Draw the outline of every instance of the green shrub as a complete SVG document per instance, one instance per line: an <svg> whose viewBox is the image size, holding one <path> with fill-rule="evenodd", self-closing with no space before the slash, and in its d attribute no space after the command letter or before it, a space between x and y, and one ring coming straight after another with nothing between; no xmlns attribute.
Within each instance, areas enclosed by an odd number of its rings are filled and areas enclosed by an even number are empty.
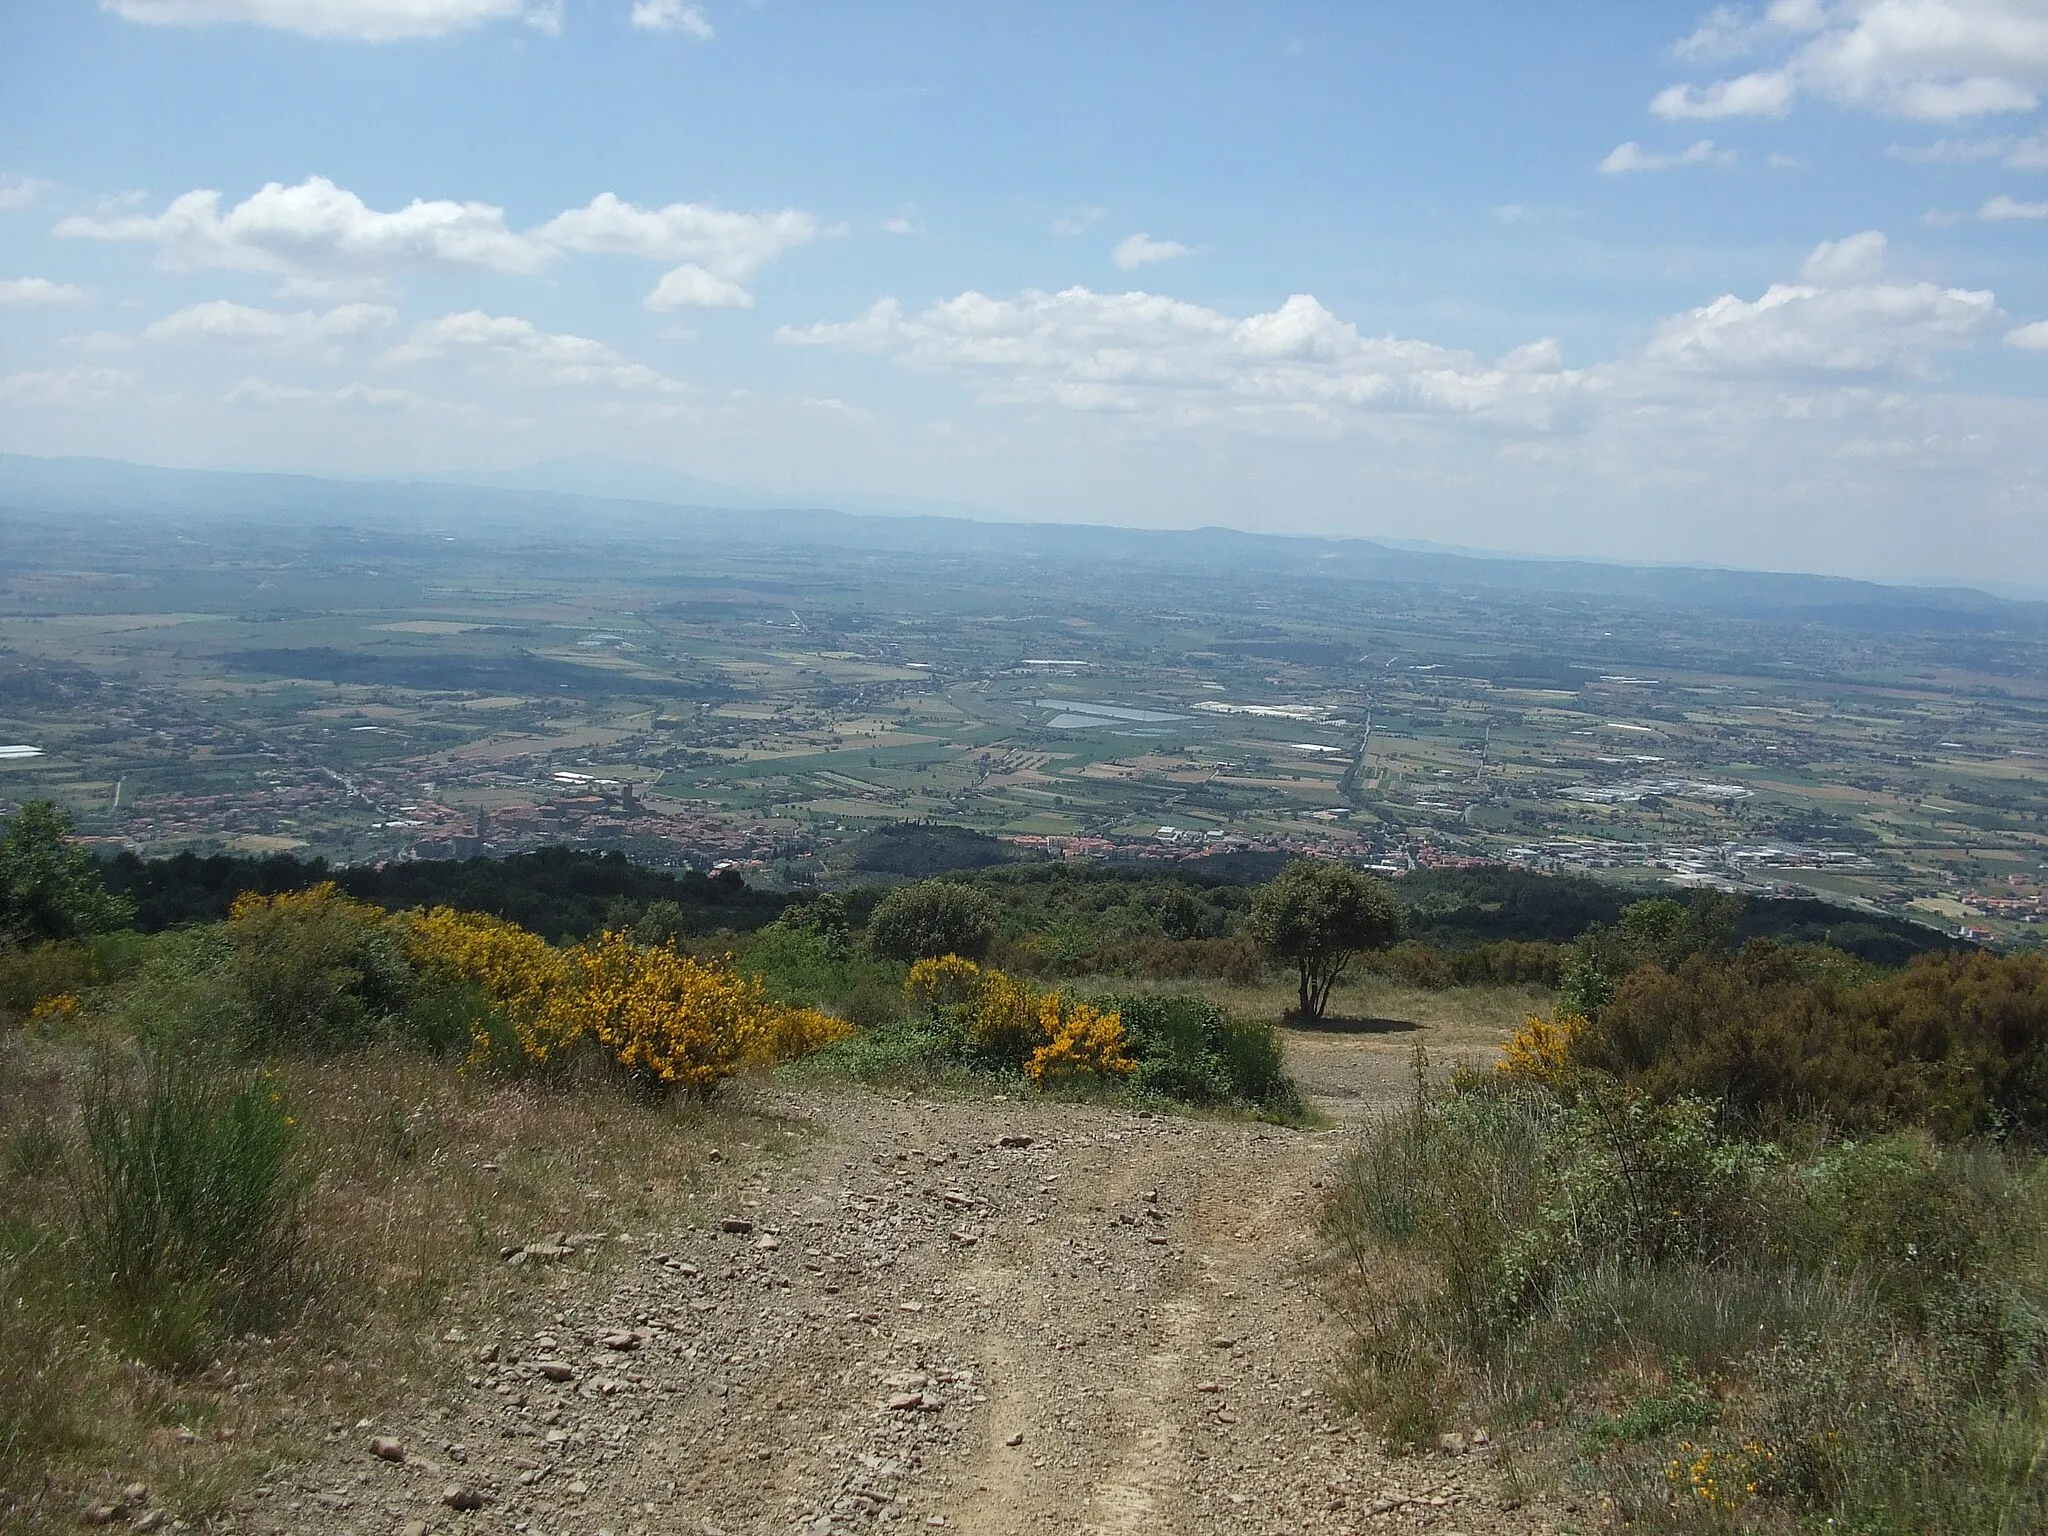
<svg viewBox="0 0 2048 1536"><path fill-rule="evenodd" d="M1130 1083L1135 1090L1199 1105L1239 1105L1263 1108L1278 1113L1300 1113L1299 1092L1285 1072L1278 1032L1266 1022L1233 1018L1212 1001L1191 993L1117 993L1090 999L1097 1009L1117 1011L1139 1066Z"/></svg>
<svg viewBox="0 0 2048 1536"><path fill-rule="evenodd" d="M942 880L928 880L894 889L878 904L868 921L868 944L877 956L906 963L951 954L978 961L988 954L1002 917L1001 910L985 895L970 886Z"/></svg>
<svg viewBox="0 0 2048 1536"><path fill-rule="evenodd" d="M1210 979L1251 986L1265 979L1270 969L1256 943L1245 935L1175 938L1152 934L1107 933L1074 919L1059 926L1002 943L997 953L1004 968L1041 976L1124 976L1164 981Z"/></svg>
<svg viewBox="0 0 2048 1536"><path fill-rule="evenodd" d="M240 1070L191 1049L151 1048L126 1069L107 1061L85 1092L83 1117L88 1166L80 1222L93 1275L104 1288L118 1327L139 1355L179 1370L204 1362L221 1333L262 1320L286 1300L292 1287L300 1237L299 1183L290 1159L295 1124L268 1077Z"/></svg>
<svg viewBox="0 0 2048 1536"><path fill-rule="evenodd" d="M192 1048L210 1052L241 1048L258 1037L249 1003L238 974L235 951L222 924L162 934L151 939L145 958L129 982L118 990L114 1013L117 1024L133 1036L164 1048Z"/></svg>
<svg viewBox="0 0 2048 1536"><path fill-rule="evenodd" d="M1927 954L1898 974L1873 977L1868 968L1837 954L1754 941L1732 957L1702 952L1668 968L1650 963L1625 976L1608 1000L1589 999L1591 1026L1579 1032L1573 1052L1578 1063L1610 1073L1654 1096L1696 1095L1723 1100L1752 1126L1771 1135L1803 1120L1818 1119L1851 1134L1916 1123L1950 1139L1987 1134L2037 1141L2048 1138L2048 956Z"/></svg>
<svg viewBox="0 0 2048 1536"><path fill-rule="evenodd" d="M1443 949L1410 939L1371 957L1370 970L1413 986L1434 989L1479 985L1519 985L1559 986L1572 950L1568 946L1532 941L1500 941L1463 949Z"/></svg>
<svg viewBox="0 0 2048 1536"><path fill-rule="evenodd" d="M1656 1098L1589 1076L1563 1092L1489 1075L1419 1086L1410 1108L1374 1127L1326 1207L1327 1233L1349 1261L1336 1294L1358 1330L1345 1390L1392 1438L1419 1440L1449 1422L1563 1422L1571 1455L1592 1458L1629 1518L1685 1529L1771 1529L1808 1520L1866 1532L2037 1530L2048 1513L2048 1229L2048 1175L2035 1157L1983 1147L1944 1148L1921 1134L1786 1149L1749 1140L1702 1100Z"/></svg>
<svg viewBox="0 0 2048 1536"><path fill-rule="evenodd" d="M835 1011L863 1026L902 1016L901 968L865 954L846 943L844 926L833 927L805 922L802 917L832 898L825 898L794 910L793 918L765 926L739 949L734 962L741 971L760 975L775 1000L792 1007L821 1007Z"/></svg>
<svg viewBox="0 0 2048 1536"><path fill-rule="evenodd" d="M125 931L15 948L0 944L0 1020L27 1018L40 1002L65 995L81 996L131 974L139 964L147 942L138 934Z"/></svg>
<svg viewBox="0 0 2048 1536"><path fill-rule="evenodd" d="M416 981L400 935L384 912L335 893L331 887L316 887L311 891L238 903L226 930L232 948L234 974L246 1000L247 1045L259 1051L358 1044L401 1027L414 997Z"/></svg>
<svg viewBox="0 0 2048 1536"><path fill-rule="evenodd" d="M783 1070L796 1077L846 1077L865 1084L904 1083L919 1085L940 1081L990 1075L986 1069L967 1066L968 1043L964 1031L933 1015L916 1015L866 1029L815 1050Z"/></svg>

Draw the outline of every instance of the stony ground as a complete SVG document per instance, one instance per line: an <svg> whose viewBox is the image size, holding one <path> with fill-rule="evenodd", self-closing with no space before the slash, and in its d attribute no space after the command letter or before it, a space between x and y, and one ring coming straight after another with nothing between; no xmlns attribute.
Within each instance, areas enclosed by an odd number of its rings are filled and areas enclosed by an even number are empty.
<svg viewBox="0 0 2048 1536"><path fill-rule="evenodd" d="M966 1532L1539 1532L1553 1528L1552 1510L1508 1508L1483 1432L1469 1452L1390 1458L1324 1395L1342 1332L1316 1298L1314 1212L1359 1117L1404 1090L1407 1045L1392 1039L1319 1034L1291 1040L1295 1069L1336 1129L1309 1131L1038 1102L966 1102L830 1089L769 1091L757 1106L811 1127L788 1158L735 1171L684 1227L603 1238L604 1263L584 1269L590 1234L541 1234L517 1263L549 1267L539 1311L515 1326L468 1323L422 1349L459 1364L459 1389L401 1421L336 1426L326 1458L261 1491L240 1517L252 1531L317 1533L523 1532L551 1536L955 1530Z"/></svg>

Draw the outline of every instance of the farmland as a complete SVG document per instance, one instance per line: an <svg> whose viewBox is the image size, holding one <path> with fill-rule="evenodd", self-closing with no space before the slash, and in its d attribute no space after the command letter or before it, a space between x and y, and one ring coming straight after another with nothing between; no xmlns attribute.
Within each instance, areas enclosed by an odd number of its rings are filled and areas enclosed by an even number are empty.
<svg viewBox="0 0 2048 1536"><path fill-rule="evenodd" d="M6 494L0 578L0 741L41 751L0 757L0 801L54 795L107 848L287 851L352 862L582 844L666 865L736 863L768 883L831 881L863 830L920 817L991 831L1031 855L1176 857L1246 847L1339 854L1395 871L1475 860L1827 896L2023 943L2035 937L2048 844L2048 621L2037 606L1800 578L1662 579L1655 573L1406 555L1377 546L1092 530L1055 541L1018 526L719 512L392 487L259 516L242 502Z"/></svg>

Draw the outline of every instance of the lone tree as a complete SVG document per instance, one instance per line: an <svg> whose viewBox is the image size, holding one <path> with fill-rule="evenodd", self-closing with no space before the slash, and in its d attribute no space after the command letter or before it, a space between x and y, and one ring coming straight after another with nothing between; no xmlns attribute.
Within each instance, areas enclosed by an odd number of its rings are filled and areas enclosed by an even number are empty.
<svg viewBox="0 0 2048 1536"><path fill-rule="evenodd" d="M22 946L120 929L133 918L133 906L126 898L108 893L92 855L70 840L72 822L51 800L25 802L0 832L0 935Z"/></svg>
<svg viewBox="0 0 2048 1536"><path fill-rule="evenodd" d="M1299 979L1296 1018L1321 1020L1333 987L1358 951L1384 948L1400 938L1402 914L1384 883L1339 863L1298 859L1255 894L1249 920L1251 935L1270 959L1294 964Z"/></svg>
<svg viewBox="0 0 2048 1536"><path fill-rule="evenodd" d="M930 880L900 887L881 900L870 918L868 932L870 949L882 957L909 962L951 954L974 960L984 958L993 942L1001 913L985 895L962 884L938 880Z"/></svg>

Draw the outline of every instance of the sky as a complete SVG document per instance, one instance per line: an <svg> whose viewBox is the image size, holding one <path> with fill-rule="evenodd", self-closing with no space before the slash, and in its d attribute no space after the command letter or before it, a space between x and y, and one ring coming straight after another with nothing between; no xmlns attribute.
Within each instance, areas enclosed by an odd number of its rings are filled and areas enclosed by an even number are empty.
<svg viewBox="0 0 2048 1536"><path fill-rule="evenodd" d="M1047 520L1391 538L1514 552L1787 569L2048 592L2048 0L1777 0L1765 5L1577 4L822 4L783 0L0 0L0 451L349 475L495 471L567 456L652 466L813 503Z"/></svg>

